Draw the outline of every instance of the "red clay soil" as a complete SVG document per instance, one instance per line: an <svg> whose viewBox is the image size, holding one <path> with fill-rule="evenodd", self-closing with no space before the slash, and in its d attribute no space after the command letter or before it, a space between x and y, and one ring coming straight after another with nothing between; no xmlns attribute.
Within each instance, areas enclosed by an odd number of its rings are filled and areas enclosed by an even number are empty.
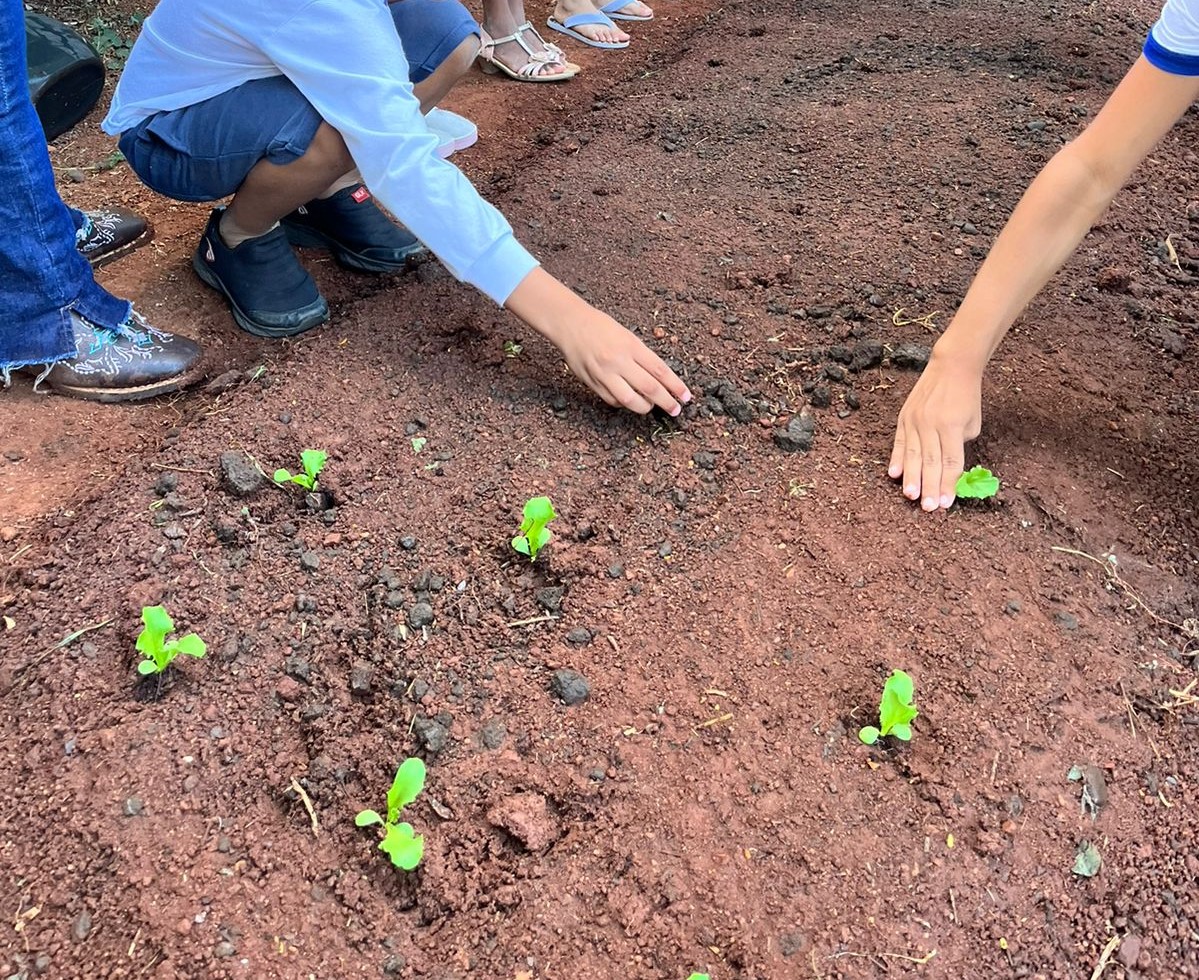
<svg viewBox="0 0 1199 980"><path fill-rule="evenodd" d="M66 188L73 200L135 203L159 225L158 245L119 264L104 279L205 340L219 385L152 408L85 407L16 390L0 400L3 464L5 542L0 547L0 705L0 975L27 978L685 978L694 969L720 980L815 978L1199 978L1196 647L1197 471L1194 287L1199 247L1195 114L1188 114L1010 338L988 375L986 428L973 453L1005 479L998 501L924 516L884 476L891 427L918 364L1031 175L1092 116L1137 50L1153 8L1148 4L759 2L663 10L623 56L586 55L587 76L557 89L471 78L455 101L480 119L484 140L460 162L554 272L648 337L705 395L680 423L616 414L582 391L547 346L431 263L398 280L360 278L309 255L335 319L292 345L248 341L186 267L203 212L154 199L123 168ZM411 754L428 760L428 791L407 813L427 846L418 872L395 871L353 815L382 804L396 765ZM141 606L159 602L210 646L156 686L136 683L134 642ZM309 511L299 489L232 490L220 456L242 450L268 471L325 447L333 510ZM913 674L920 713L911 744L868 748L857 740L893 667ZM560 512L551 549L532 566L508 548L525 499L542 492ZM567 707L549 689L563 667L584 675L590 698ZM55 152L64 167L107 152L82 137ZM807 453L779 433L797 417L815 425ZM1103 857L1094 878L1071 872L1083 841ZM1098 814L1085 814L1071 767L1085 767Z"/></svg>

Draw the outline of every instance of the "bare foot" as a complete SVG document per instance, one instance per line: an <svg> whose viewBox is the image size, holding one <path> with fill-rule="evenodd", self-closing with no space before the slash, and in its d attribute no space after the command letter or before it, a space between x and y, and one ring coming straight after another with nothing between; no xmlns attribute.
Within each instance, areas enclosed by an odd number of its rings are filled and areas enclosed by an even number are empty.
<svg viewBox="0 0 1199 980"><path fill-rule="evenodd" d="M654 13L651 7L639 0L630 0L623 6L616 9L618 13L624 14L636 17L652 18ZM598 10L602 6L602 2L596 5Z"/></svg>
<svg viewBox="0 0 1199 980"><path fill-rule="evenodd" d="M610 27L604 24L582 24L571 29L593 41L604 43L618 43L627 42L631 36L614 25ZM589 0L557 0L553 16L560 23L564 23L568 17L579 14L595 13L599 8Z"/></svg>

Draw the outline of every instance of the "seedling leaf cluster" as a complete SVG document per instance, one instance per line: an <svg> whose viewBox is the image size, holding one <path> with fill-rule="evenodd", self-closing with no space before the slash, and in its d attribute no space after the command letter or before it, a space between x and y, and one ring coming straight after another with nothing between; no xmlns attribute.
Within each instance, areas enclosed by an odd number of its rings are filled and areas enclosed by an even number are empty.
<svg viewBox="0 0 1199 980"><path fill-rule="evenodd" d="M399 766L387 795L386 819L373 809L366 809L356 815L355 822L358 827L380 825L384 826L384 837L378 847L384 851L395 866L405 870L414 870L423 858L424 838L415 834L413 827L408 822L399 822L399 817L403 809L415 801L423 789L426 777L426 765L418 758L408 758Z"/></svg>
<svg viewBox="0 0 1199 980"><path fill-rule="evenodd" d="M138 672L143 675L161 674L179 654L183 654L197 658L205 657L206 644L196 633L190 633L168 642L166 638L174 629L174 623L162 605L143 607L142 614L143 628L136 639L136 649L143 654L144 659L138 663Z"/></svg>
<svg viewBox="0 0 1199 980"><path fill-rule="evenodd" d="M529 499L524 507L522 523L517 536L512 539L512 546L516 551L529 557L534 562L540 550L550 542L552 535L547 526L557 516L549 497L542 496Z"/></svg>
<svg viewBox="0 0 1199 980"><path fill-rule="evenodd" d="M879 708L880 727L864 726L859 732L860 741L868 745L875 744L880 737L891 735L903 741L908 741L912 738L911 722L918 716L918 710L912 702L914 694L914 686L912 678L905 671L895 669L885 682Z"/></svg>
<svg viewBox="0 0 1199 980"><path fill-rule="evenodd" d="M319 475L323 469L327 460L327 453L322 450L307 449L301 453L302 472L293 474L284 468L280 468L275 471L273 478L276 483L294 483L311 492L317 488Z"/></svg>
<svg viewBox="0 0 1199 980"><path fill-rule="evenodd" d="M976 466L971 469L962 473L955 486L955 495L960 498L986 499L995 495L1000 487L1000 482L989 469L981 466Z"/></svg>

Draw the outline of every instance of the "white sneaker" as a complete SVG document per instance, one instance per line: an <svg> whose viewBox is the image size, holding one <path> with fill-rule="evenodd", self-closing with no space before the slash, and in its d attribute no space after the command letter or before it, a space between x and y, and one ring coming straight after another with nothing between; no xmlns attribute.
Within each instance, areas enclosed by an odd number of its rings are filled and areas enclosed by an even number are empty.
<svg viewBox="0 0 1199 980"><path fill-rule="evenodd" d="M477 126L468 119L450 111L434 107L426 114L425 119L430 131L439 138L438 155L445 158L476 143L479 137Z"/></svg>

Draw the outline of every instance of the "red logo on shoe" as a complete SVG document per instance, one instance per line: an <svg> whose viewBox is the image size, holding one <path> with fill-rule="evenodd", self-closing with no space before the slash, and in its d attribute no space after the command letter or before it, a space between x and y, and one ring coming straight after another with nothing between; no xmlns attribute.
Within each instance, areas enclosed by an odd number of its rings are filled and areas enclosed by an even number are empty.
<svg viewBox="0 0 1199 980"><path fill-rule="evenodd" d="M371 198L371 194L365 186L361 186L353 192L351 196L356 203L360 204Z"/></svg>

